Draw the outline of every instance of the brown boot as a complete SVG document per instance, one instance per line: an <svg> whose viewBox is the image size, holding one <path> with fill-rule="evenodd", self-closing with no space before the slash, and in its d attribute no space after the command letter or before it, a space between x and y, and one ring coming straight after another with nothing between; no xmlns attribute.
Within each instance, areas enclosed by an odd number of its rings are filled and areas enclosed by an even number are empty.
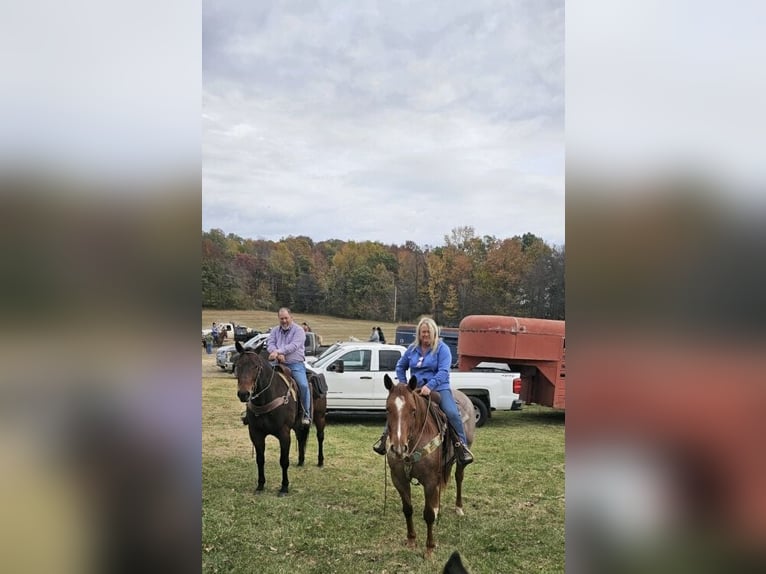
<svg viewBox="0 0 766 574"><path fill-rule="evenodd" d="M387 451L387 430L386 428L376 443L372 447L373 451L381 455L385 455Z"/></svg>
<svg viewBox="0 0 766 574"><path fill-rule="evenodd" d="M465 466L475 461L471 452L465 444L460 441L456 441L454 446L458 464Z"/></svg>

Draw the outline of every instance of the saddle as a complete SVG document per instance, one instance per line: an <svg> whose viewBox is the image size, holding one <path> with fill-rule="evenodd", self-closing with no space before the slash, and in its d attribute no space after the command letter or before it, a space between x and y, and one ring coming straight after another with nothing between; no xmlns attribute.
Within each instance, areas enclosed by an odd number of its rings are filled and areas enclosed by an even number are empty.
<svg viewBox="0 0 766 574"><path fill-rule="evenodd" d="M272 367L274 372L282 377L287 384L291 395L292 395L294 400L298 401L300 391L299 387L292 377L292 371L286 365L278 364Z"/></svg>
<svg viewBox="0 0 766 574"><path fill-rule="evenodd" d="M459 440L457 434L448 421L446 415L440 406L441 398L439 392L432 390L429 396L431 399L429 406L431 412L438 424L440 435L446 439L448 434L451 439L442 441L442 451L444 460L450 462L455 456L451 449L451 445Z"/></svg>
<svg viewBox="0 0 766 574"><path fill-rule="evenodd" d="M441 400L439 392L435 391L431 391L429 397L424 397L427 401L430 396L429 409L430 411L436 421L439 428L440 434L444 435L445 426L449 426L447 418L440 405Z"/></svg>

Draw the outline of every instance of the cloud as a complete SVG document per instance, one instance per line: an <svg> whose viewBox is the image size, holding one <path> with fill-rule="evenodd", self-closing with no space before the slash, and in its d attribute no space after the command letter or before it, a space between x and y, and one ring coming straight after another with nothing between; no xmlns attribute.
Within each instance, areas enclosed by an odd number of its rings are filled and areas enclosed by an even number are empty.
<svg viewBox="0 0 766 574"><path fill-rule="evenodd" d="M217 4L203 10L203 228L218 228L246 237L278 238L302 233L318 240L331 238L436 244L455 226L472 225L479 234L508 236L531 231L554 243L563 244L563 2L530 5L486 2L466 6L462 3L421 3L416 6L362 2L351 7Z"/></svg>

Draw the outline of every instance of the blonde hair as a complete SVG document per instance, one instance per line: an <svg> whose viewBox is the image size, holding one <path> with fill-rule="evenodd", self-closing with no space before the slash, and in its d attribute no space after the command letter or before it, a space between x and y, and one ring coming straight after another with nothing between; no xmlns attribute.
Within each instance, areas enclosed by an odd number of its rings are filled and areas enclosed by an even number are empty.
<svg viewBox="0 0 766 574"><path fill-rule="evenodd" d="M439 338L439 329L435 321L429 317L422 317L418 323L416 329L414 345L418 347L422 346L420 336L420 330L423 325L427 326L431 336L431 352L435 353L438 347L440 339Z"/></svg>

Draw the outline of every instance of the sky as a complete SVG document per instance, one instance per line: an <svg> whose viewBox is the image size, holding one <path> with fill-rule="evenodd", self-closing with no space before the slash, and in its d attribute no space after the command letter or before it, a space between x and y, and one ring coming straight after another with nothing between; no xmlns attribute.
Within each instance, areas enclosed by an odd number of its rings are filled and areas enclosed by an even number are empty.
<svg viewBox="0 0 766 574"><path fill-rule="evenodd" d="M245 238L277 240L302 234L318 241L330 239L438 246L457 227L473 226L477 236L511 237L531 232L553 245L564 245L564 1L438 1L404 2L364 0L346 3L330 1L255 2L232 0L202 3L202 230L219 229Z"/></svg>

